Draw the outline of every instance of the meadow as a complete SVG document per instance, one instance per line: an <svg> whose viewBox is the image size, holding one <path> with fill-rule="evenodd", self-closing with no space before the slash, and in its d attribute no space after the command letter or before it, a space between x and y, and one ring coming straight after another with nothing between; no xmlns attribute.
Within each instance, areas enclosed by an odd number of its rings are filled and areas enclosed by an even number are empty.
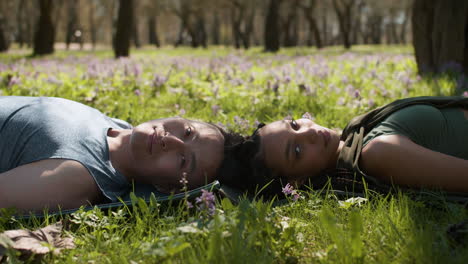
<svg viewBox="0 0 468 264"><path fill-rule="evenodd" d="M96 108L108 115L125 120L134 125L156 118L176 116L213 122L245 135L250 134L259 122L268 122L290 116L297 118L308 112L318 124L340 131L352 117L400 98L427 95L468 95L468 81L454 69L447 76L419 77L410 46L358 46L349 51L333 47L319 50L305 48L285 49L275 54L262 53L260 48L241 51L227 48L195 49L150 49L134 50L130 58L113 60L111 51L81 52L58 51L54 55L40 58L31 58L21 51L0 54L0 95L55 96L76 100ZM368 192L365 197L350 199L336 196L324 190L299 191L299 197L288 197L288 203L260 200L243 200L235 204L227 199L216 199L214 214L200 207L188 208L185 203L163 206L156 202L148 204L142 203L109 211L97 209L77 212L64 218L71 224L66 233L74 238L77 248L63 251L58 255L48 255L40 261L47 263L465 263L468 258L467 239L460 243L464 230L454 235L447 231L450 225L468 219L468 211L464 205L445 201L442 195L429 199L416 199L405 194L385 195ZM54 216L24 220L13 216L4 209L0 216L0 232L8 229L41 227L61 219ZM8 252L11 263L18 262L15 252Z"/></svg>

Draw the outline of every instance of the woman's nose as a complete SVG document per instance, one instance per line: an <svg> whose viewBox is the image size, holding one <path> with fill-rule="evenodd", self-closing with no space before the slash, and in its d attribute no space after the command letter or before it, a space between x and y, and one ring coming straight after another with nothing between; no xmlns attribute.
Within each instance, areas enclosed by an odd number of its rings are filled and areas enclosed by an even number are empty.
<svg viewBox="0 0 468 264"><path fill-rule="evenodd" d="M175 149L179 149L184 147L184 141L183 141L177 137L169 133L162 138L162 147L164 151L167 151Z"/></svg>
<svg viewBox="0 0 468 264"><path fill-rule="evenodd" d="M311 127L302 127L297 133L301 140L302 140L308 143L312 143L315 142L318 135L317 134L317 130Z"/></svg>

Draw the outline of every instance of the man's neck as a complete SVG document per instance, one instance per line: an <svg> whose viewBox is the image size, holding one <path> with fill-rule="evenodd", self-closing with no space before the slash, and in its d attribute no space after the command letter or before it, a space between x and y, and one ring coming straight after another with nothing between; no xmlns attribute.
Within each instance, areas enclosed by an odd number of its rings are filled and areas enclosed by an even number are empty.
<svg viewBox="0 0 468 264"><path fill-rule="evenodd" d="M114 168L118 171L125 176L126 180L130 182L133 180L131 170L131 156L129 155L130 151L130 142L131 130L125 129L122 130L118 129L110 129L107 134L107 138L109 149L109 158Z"/></svg>

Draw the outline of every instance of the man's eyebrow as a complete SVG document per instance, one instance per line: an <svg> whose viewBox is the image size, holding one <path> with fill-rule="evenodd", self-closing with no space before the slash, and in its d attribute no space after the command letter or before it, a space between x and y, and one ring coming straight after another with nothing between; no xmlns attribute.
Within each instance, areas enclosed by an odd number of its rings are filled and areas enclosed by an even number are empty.
<svg viewBox="0 0 468 264"><path fill-rule="evenodd" d="M193 175L196 168L196 156L194 152L192 150L191 155L191 163L190 174Z"/></svg>

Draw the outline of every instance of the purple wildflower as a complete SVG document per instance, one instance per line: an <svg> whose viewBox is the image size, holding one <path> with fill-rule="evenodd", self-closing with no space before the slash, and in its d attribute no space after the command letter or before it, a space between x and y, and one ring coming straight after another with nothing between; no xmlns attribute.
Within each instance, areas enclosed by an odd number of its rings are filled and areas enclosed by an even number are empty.
<svg viewBox="0 0 468 264"><path fill-rule="evenodd" d="M301 197L298 191L294 189L294 187L288 183L287 183L285 187L282 188L282 192L287 196L291 196L291 198L293 201L297 201Z"/></svg>
<svg viewBox="0 0 468 264"><path fill-rule="evenodd" d="M302 116L302 118L312 120L316 119L309 113L309 112L305 112Z"/></svg>
<svg viewBox="0 0 468 264"><path fill-rule="evenodd" d="M197 204L200 211L204 211L208 212L209 215L213 215L215 211L215 197L213 193L203 189L200 197L196 198L196 204Z"/></svg>
<svg viewBox="0 0 468 264"><path fill-rule="evenodd" d="M136 96L140 96L141 94L141 93L140 89L136 89L135 91L134 89L134 93Z"/></svg>
<svg viewBox="0 0 468 264"><path fill-rule="evenodd" d="M16 76L12 76L9 80L8 85L10 87L15 85L19 85L21 83L20 78Z"/></svg>
<svg viewBox="0 0 468 264"><path fill-rule="evenodd" d="M464 97L468 97L468 91L464 91L462 95Z"/></svg>
<svg viewBox="0 0 468 264"><path fill-rule="evenodd" d="M292 199L293 201L297 201L300 197L300 195L296 192L295 191L293 195L292 193Z"/></svg>
<svg viewBox="0 0 468 264"><path fill-rule="evenodd" d="M294 190L293 186L288 183L287 184L284 188L283 186L282 190L283 194L288 195L292 195L294 191Z"/></svg>
<svg viewBox="0 0 468 264"><path fill-rule="evenodd" d="M186 201L187 208L190 209L194 207L193 205L190 201Z"/></svg>
<svg viewBox="0 0 468 264"><path fill-rule="evenodd" d="M353 97L357 99L361 98L361 96L359 90L354 90L353 95Z"/></svg>
<svg viewBox="0 0 468 264"><path fill-rule="evenodd" d="M180 109L179 114L181 116L185 115L186 114L186 110L184 109Z"/></svg>
<svg viewBox="0 0 468 264"><path fill-rule="evenodd" d="M213 115L214 115L216 116L221 108L219 105L214 105L211 107L212 111Z"/></svg>
<svg viewBox="0 0 468 264"><path fill-rule="evenodd" d="M185 171L183 174L182 172L182 177L180 181L179 181L183 186L184 184L184 188L188 183L187 178L187 174Z"/></svg>
<svg viewBox="0 0 468 264"><path fill-rule="evenodd" d="M160 87L164 85L167 81L167 77L166 76L162 76L157 74L155 74L153 80L153 85L156 87Z"/></svg>

